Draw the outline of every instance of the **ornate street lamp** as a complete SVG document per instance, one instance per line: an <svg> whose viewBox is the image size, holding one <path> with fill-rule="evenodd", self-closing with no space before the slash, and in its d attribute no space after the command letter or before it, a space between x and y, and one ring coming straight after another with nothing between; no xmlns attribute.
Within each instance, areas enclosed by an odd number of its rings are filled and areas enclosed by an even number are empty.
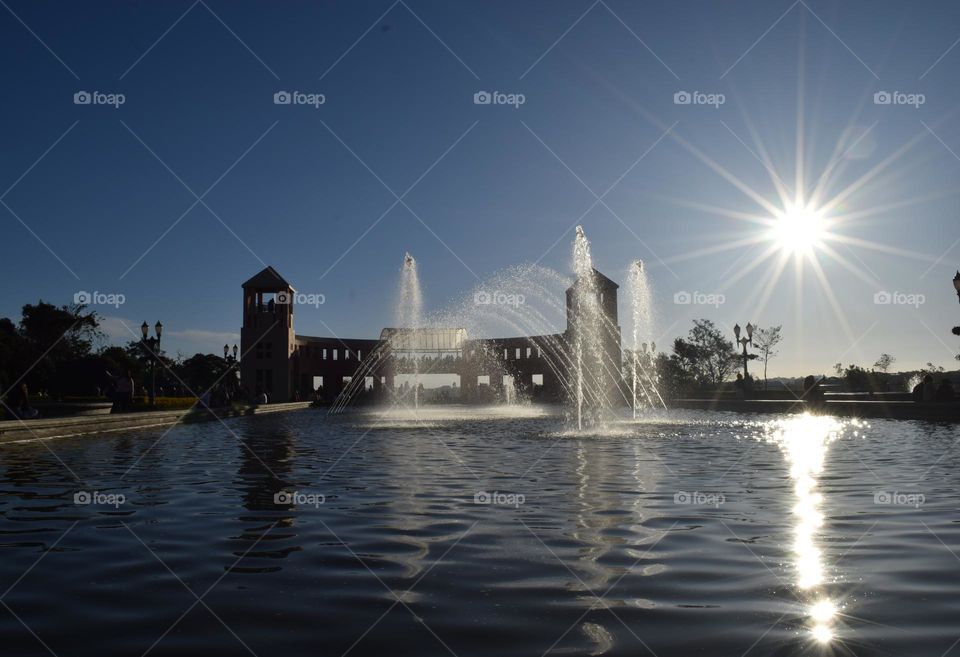
<svg viewBox="0 0 960 657"><path fill-rule="evenodd" d="M159 357L159 352L163 326L159 319L154 326L155 335L154 339L149 337L149 326L145 320L142 324L141 329L142 339L141 343L151 358L151 379L150 404L154 406L156 395L156 379L155 375L156 371L156 362Z"/></svg>
<svg viewBox="0 0 960 657"><path fill-rule="evenodd" d="M237 384L238 373L233 373L233 377L230 377L231 371L236 368L238 364L238 360L237 356L239 351L238 347L235 343L232 348L232 356L229 345L225 344L223 347L224 360L228 363L228 369L225 377L229 377L231 381L229 388L231 393L232 393Z"/></svg>
<svg viewBox="0 0 960 657"><path fill-rule="evenodd" d="M958 299L960 299L960 270L958 270L952 282L958 296ZM960 326L957 326L952 329L953 334L960 336Z"/></svg>
<svg viewBox="0 0 960 657"><path fill-rule="evenodd" d="M741 328L739 324L735 324L734 329L735 337L735 341L738 345L742 345L742 350L744 374L744 380L748 380L748 360L756 356L748 354L747 349L748 344L752 347L752 335L755 329L755 328L749 321L746 327L746 336L741 339Z"/></svg>

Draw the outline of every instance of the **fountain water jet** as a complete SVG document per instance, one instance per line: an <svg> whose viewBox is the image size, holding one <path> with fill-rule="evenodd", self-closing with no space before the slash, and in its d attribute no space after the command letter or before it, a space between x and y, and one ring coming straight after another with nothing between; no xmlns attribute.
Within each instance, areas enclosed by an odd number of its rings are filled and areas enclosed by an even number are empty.
<svg viewBox="0 0 960 657"><path fill-rule="evenodd" d="M652 407L654 401L649 391L652 390L661 405L667 408L657 389L655 375L650 372L652 368L643 364L649 359L648 365L652 366L655 355L655 345L651 339L649 356L646 347L646 336L653 337L653 308L651 288L642 260L637 260L630 264L628 274L628 289L631 308L632 330L631 355L629 366L631 386L633 416L636 420L639 397L637 387Z"/></svg>
<svg viewBox="0 0 960 657"><path fill-rule="evenodd" d="M404 257L399 286L398 302L396 310L397 326L403 331L408 331L410 335L422 326L423 305L422 296L415 258L408 251ZM419 398L420 376L418 359L415 353L412 358L413 362L413 396L414 408L419 408Z"/></svg>
<svg viewBox="0 0 960 657"><path fill-rule="evenodd" d="M576 277L570 299L571 307L569 332L570 346L573 355L574 375L573 393L578 430L582 430L585 418L588 424L601 423L610 407L610 400L604 384L606 367L602 332L604 328L601 306L601 294L598 283L597 273L593 267L590 245L581 226L577 226L573 249L573 264Z"/></svg>

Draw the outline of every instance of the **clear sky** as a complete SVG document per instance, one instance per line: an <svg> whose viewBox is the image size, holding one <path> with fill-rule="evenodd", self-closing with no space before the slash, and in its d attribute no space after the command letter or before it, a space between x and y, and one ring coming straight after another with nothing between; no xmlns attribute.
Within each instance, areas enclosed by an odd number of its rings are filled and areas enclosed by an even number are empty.
<svg viewBox="0 0 960 657"><path fill-rule="evenodd" d="M417 255L426 308L439 309L507 266L535 261L568 275L574 224L583 223L599 270L622 282L631 259L643 258L654 284L661 346L687 330L693 317L709 317L725 328L737 323L784 324L783 353L771 366L772 376L826 371L836 361L871 364L882 351L897 356L896 370L932 362L953 366L960 311L949 280L959 265L960 97L960 3L803 0L629 2L622 0L259 2L58 2L0 1L0 57L4 70L0 128L0 315L17 316L21 305L38 299L69 304L77 291L125 295L122 306L97 305L115 342L144 320L165 322L167 351L218 351L238 339L242 281L271 263L303 293L323 294L326 303L297 311L298 333L372 338L393 321L396 282L404 251ZM323 105L273 103L279 91L324 94ZM520 105L474 103L480 91L524 95ZM770 226L797 197L810 208ZM674 303L687 291L692 301L722 298L723 304ZM88 104L74 102L81 91L101 93Z"/></svg>

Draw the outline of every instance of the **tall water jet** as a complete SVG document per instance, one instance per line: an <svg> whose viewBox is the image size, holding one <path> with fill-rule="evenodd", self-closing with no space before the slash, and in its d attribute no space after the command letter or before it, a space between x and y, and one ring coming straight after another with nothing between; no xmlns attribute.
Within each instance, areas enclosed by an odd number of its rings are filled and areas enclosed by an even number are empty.
<svg viewBox="0 0 960 657"><path fill-rule="evenodd" d="M398 303L396 310L397 325L400 330L398 337L408 344L414 344L416 331L422 324L422 296L415 258L407 252L404 257L399 286ZM419 399L420 377L418 355L414 353L411 357L413 362L413 391L414 407L419 409Z"/></svg>
<svg viewBox="0 0 960 657"><path fill-rule="evenodd" d="M629 367L633 414L634 420L642 397L653 407L655 398L659 400L660 404L665 406L657 388L654 370L655 345L652 340L654 327L653 308L651 288L643 262L639 259L630 264L628 275L628 288L632 325L631 355ZM650 352L647 351L647 340L650 340Z"/></svg>
<svg viewBox="0 0 960 657"><path fill-rule="evenodd" d="M602 298L597 273L593 267L589 243L581 226L577 226L573 249L573 263L576 279L570 290L568 298L570 324L568 328L574 379L574 384L571 391L575 410L578 429L582 430L585 421L589 424L601 422L610 404L606 385L608 365L605 361L606 354L603 341L604 319L601 308Z"/></svg>

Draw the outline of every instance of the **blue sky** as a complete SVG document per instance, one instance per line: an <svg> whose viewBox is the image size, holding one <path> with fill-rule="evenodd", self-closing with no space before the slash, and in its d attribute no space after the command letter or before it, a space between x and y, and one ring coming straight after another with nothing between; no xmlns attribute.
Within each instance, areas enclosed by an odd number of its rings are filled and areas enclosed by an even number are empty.
<svg viewBox="0 0 960 657"><path fill-rule="evenodd" d="M836 361L870 363L884 350L898 357L895 369L953 362L958 308L949 280L960 263L958 204L960 172L960 92L955 84L960 55L960 7L954 2L797 2L441 1L72 3L6 1L0 12L0 58L5 72L0 167L0 315L11 316L36 298L67 304L79 290L125 295L122 307L98 307L116 341L143 320L165 322L168 351L214 351L238 338L242 281L271 263L302 292L325 295L324 305L297 311L297 332L370 338L392 322L398 270L405 250L417 255L427 309L440 309L507 266L534 261L568 274L574 223L584 224L598 269L623 282L629 261L644 258L656 290L658 343L665 345L702 315L727 328L734 323L784 324L783 352L771 365L772 375L824 372ZM839 151L821 201L854 187L826 216L829 249L791 255L779 277L771 270L786 245L763 241L770 228L758 221L781 205L769 168L796 194L798 133L801 137L804 199ZM321 106L273 104L278 90L325 95ZM474 104L477 91L524 94L521 106ZM121 106L73 103L78 91L124 94ZM675 93L723 94L722 105L675 104ZM722 295L721 305L676 304L682 292ZM876 104L877 92L903 93L892 104ZM772 243L771 258L738 277ZM875 302L886 291L894 303Z"/></svg>

